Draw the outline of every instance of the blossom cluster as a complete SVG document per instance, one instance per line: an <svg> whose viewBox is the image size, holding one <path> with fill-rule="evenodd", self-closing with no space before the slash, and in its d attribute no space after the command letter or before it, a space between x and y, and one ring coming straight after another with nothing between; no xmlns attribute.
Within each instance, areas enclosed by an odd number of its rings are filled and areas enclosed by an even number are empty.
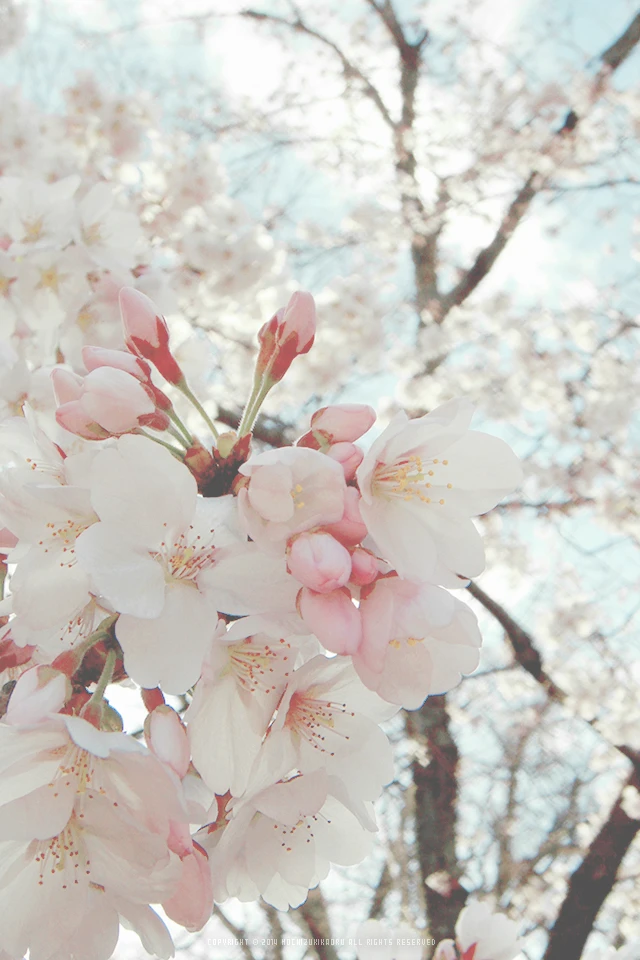
<svg viewBox="0 0 640 960"><path fill-rule="evenodd" d="M121 920L137 931L145 948L161 957L172 955L171 937L150 904L161 904L167 916L193 931L207 923L214 900L261 898L281 909L300 904L333 864L354 865L367 855L376 826L372 804L394 776L390 744L380 725L401 707L418 708L427 696L448 691L477 666L481 639L474 613L448 589L463 586L484 568L483 542L471 518L491 509L521 481L521 467L506 442L469 428L473 409L465 399L452 400L417 420L399 413L365 452L358 442L375 424L375 411L362 403L322 407L294 445L259 451L251 433L262 402L298 356L311 350L317 325L312 295L300 291L260 329L253 387L237 430L221 433L191 389L170 345L167 323L147 296L127 287L119 293L126 350L84 346L84 376L60 364L51 373L58 406L56 420L68 442L53 442L28 409L0 425L0 542L10 573L0 638L0 666L7 696L0 734L2 863L0 951L17 960L29 949L32 960L110 957ZM122 720L105 696L111 683L136 684L147 711L144 744L123 732ZM170 397L184 396L200 414L216 443L208 448L182 421Z"/></svg>

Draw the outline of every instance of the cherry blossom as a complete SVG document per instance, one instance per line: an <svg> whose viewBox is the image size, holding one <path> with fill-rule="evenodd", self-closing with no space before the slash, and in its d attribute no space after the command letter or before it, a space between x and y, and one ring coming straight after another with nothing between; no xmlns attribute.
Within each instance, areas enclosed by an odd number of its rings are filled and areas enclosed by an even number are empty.
<svg viewBox="0 0 640 960"><path fill-rule="evenodd" d="M371 535L384 556L402 576L419 581L429 581L455 587L465 580L482 572L484 565L484 551L479 533L469 518L487 512L522 480L522 470L517 459L505 442L495 437L468 429L473 410L468 401L455 399L421 418L411 421L402 411L373 444L356 474L362 496L360 511Z"/></svg>
<svg viewBox="0 0 640 960"><path fill-rule="evenodd" d="M153 920L148 903L170 898L180 878L180 860L168 846L171 823L185 820L186 812L177 781L143 746L122 734L100 732L78 717L64 717L34 727L0 726L0 761L5 786L0 814L4 865L15 873L11 883L0 892L4 922L0 936L0 946L15 957L28 951L37 960L47 960L79 940L95 918L102 933L108 929L107 944L113 949L119 914L143 931L154 932L153 941L161 947L160 956L171 956L170 939L157 917ZM108 953L94 945L95 957L108 957Z"/></svg>
<svg viewBox="0 0 640 960"><path fill-rule="evenodd" d="M415 710L428 695L444 693L456 685L464 674L471 673L478 666L481 637L475 615L470 608L442 588L428 584L418 585L393 576L378 581L363 597L361 605L362 643L353 656L354 665L364 683L387 700Z"/></svg>
<svg viewBox="0 0 640 960"><path fill-rule="evenodd" d="M252 456L240 469L241 475L248 478L248 484L238 491L238 505L241 519L249 536L265 549L283 546L285 541L296 534L324 524L337 523L343 517L346 489L343 471L336 462L316 451L303 448L285 448Z"/></svg>

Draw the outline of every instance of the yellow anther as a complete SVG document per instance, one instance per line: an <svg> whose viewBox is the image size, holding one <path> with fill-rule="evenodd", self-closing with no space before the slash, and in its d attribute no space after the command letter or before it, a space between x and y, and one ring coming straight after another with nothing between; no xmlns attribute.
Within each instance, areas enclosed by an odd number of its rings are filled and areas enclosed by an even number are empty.
<svg viewBox="0 0 640 960"><path fill-rule="evenodd" d="M444 505L445 501L444 499L440 499L439 502L440 505Z"/></svg>
<svg viewBox="0 0 640 960"><path fill-rule="evenodd" d="M393 639L389 641L389 645L395 649L400 649L401 645L400 641L396 639Z"/></svg>
<svg viewBox="0 0 640 960"><path fill-rule="evenodd" d="M448 489L452 489L453 485L450 483L448 483L447 486Z"/></svg>
<svg viewBox="0 0 640 960"><path fill-rule="evenodd" d="M429 476L434 476L434 472L433 470L429 470L428 473Z"/></svg>
<svg viewBox="0 0 640 960"><path fill-rule="evenodd" d="M448 465L449 461L445 459L445 460L442 461L443 465Z"/></svg>

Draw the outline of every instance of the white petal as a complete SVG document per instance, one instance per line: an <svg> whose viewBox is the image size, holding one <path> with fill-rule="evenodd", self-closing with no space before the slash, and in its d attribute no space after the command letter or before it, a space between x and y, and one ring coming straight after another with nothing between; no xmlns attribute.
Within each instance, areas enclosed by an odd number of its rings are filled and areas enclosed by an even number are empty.
<svg viewBox="0 0 640 960"><path fill-rule="evenodd" d="M189 583L168 584L165 605L160 616L152 620L121 615L116 624L116 635L123 648L125 665L128 674L135 682L146 688L161 686L166 693L181 694L194 685L200 676L204 654L216 631L217 619L216 611L194 585Z"/></svg>
<svg viewBox="0 0 640 960"><path fill-rule="evenodd" d="M76 553L80 566L90 574L99 593L108 599L118 612L138 617L156 618L163 609L165 597L165 579L161 565L142 549L137 549L125 543L114 525L103 523L95 523L76 540Z"/></svg>

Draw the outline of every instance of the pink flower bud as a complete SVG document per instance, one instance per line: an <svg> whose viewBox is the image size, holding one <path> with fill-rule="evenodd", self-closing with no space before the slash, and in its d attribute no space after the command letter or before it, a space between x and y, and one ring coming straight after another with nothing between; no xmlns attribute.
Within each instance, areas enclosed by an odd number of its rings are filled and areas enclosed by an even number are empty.
<svg viewBox="0 0 640 960"><path fill-rule="evenodd" d="M323 532L303 533L291 541L288 553L288 568L290 573L305 586L318 593L329 593L349 582L351 571L351 557L345 547L330 535Z"/></svg>
<svg viewBox="0 0 640 960"><path fill-rule="evenodd" d="M362 541L367 535L368 531L361 518L359 507L360 493L355 487L347 487L345 495L345 509L342 519L335 523L325 525L324 529L346 546L354 546Z"/></svg>
<svg viewBox="0 0 640 960"><path fill-rule="evenodd" d="M109 349L96 346L87 345L82 348L82 360L88 372L100 367L110 367L122 370L141 381L145 382L149 380L151 370L150 366L146 361L135 355L126 351Z"/></svg>
<svg viewBox="0 0 640 960"><path fill-rule="evenodd" d="M84 381L80 402L85 413L111 434L122 434L136 428L142 416L155 413L155 404L149 392L139 380L122 370L109 367L99 367L88 374Z"/></svg>
<svg viewBox="0 0 640 960"><path fill-rule="evenodd" d="M207 854L195 841L192 845L192 852L182 858L182 871L177 888L172 897L161 904L166 913L173 920L191 932L199 931L210 918L213 906L212 876Z"/></svg>
<svg viewBox="0 0 640 960"><path fill-rule="evenodd" d="M190 750L186 731L177 713L169 705L160 705L148 715L144 723L145 737L148 745L151 750L158 758L171 767L181 780L186 774L190 763Z"/></svg>
<svg viewBox="0 0 640 960"><path fill-rule="evenodd" d="M327 455L341 464L347 482L355 476L356 471L364 457L364 453L361 448L350 442L339 442L333 444L325 451Z"/></svg>
<svg viewBox="0 0 640 960"><path fill-rule="evenodd" d="M379 574L378 560L373 554L361 547L357 547L354 551L351 558L352 562L352 572L350 580L354 584L360 586L368 585L374 581Z"/></svg>
<svg viewBox="0 0 640 960"><path fill-rule="evenodd" d="M333 443L344 441L356 441L374 425L376 418L375 410L370 406L365 404L337 404L321 408L312 415L311 422L312 431L321 431Z"/></svg>
<svg viewBox="0 0 640 960"><path fill-rule="evenodd" d="M256 368L259 374L266 374L272 383L278 382L288 370L295 356L309 352L314 340L316 327L316 312L313 297L308 292L298 291L292 295L286 307L280 310L259 330L258 337L260 348Z"/></svg>
<svg viewBox="0 0 640 960"><path fill-rule="evenodd" d="M120 292L119 299L125 334L125 341L128 348L137 355L151 361L168 383L179 385L185 381L184 375L169 348L169 332L164 318L159 314L151 300L143 294L133 288L125 287Z"/></svg>
<svg viewBox="0 0 640 960"><path fill-rule="evenodd" d="M20 676L11 694L5 719L7 723L14 725L34 725L46 719L50 713L57 713L64 705L72 692L70 681L64 674L47 665L39 665L28 670Z"/></svg>
<svg viewBox="0 0 640 960"><path fill-rule="evenodd" d="M58 406L70 402L78 400L82 393L82 388L84 381L82 377L61 367L54 367L51 373L51 378L55 399Z"/></svg>
<svg viewBox="0 0 640 960"><path fill-rule="evenodd" d="M359 610L353 603L348 589L344 587L327 594L315 593L304 586L298 595L298 610L309 630L316 636L326 649L337 654L351 654L356 652L362 640L362 629Z"/></svg>
<svg viewBox="0 0 640 960"><path fill-rule="evenodd" d="M436 948L433 958L433 960L457 960L457 954L455 948L454 941L449 939L440 942Z"/></svg>
<svg viewBox="0 0 640 960"><path fill-rule="evenodd" d="M69 432L88 440L102 440L108 438L112 435L88 416L83 409L79 401L70 401L59 406L55 415L57 423Z"/></svg>

